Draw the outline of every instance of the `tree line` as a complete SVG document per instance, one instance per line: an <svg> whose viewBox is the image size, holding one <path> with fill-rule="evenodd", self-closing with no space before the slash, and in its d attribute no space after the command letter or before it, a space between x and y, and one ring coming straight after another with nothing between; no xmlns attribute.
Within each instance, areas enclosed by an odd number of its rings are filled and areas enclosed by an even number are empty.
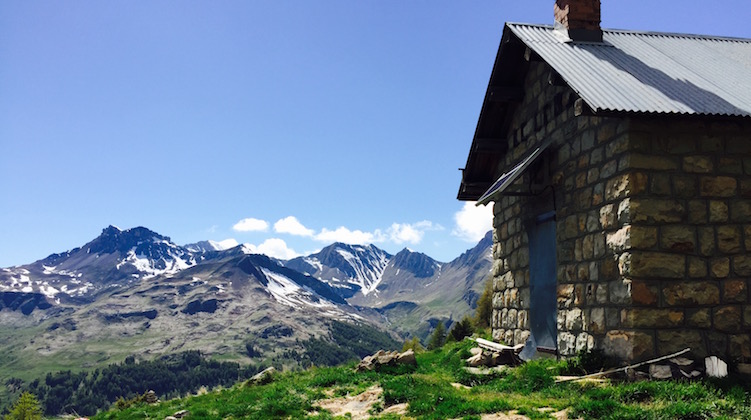
<svg viewBox="0 0 751 420"><path fill-rule="evenodd" d="M86 416L94 415L99 409L108 409L118 398L131 399L152 389L162 400L196 392L202 387L211 388L219 386L230 386L241 380L249 378L261 369L253 365L243 366L234 362L221 362L205 358L199 351L187 351L153 360L138 361L132 356L127 357L124 362L87 372L60 371L55 373L49 373L42 379L33 380L23 390L36 396L45 415L52 416L64 413L75 413Z"/></svg>

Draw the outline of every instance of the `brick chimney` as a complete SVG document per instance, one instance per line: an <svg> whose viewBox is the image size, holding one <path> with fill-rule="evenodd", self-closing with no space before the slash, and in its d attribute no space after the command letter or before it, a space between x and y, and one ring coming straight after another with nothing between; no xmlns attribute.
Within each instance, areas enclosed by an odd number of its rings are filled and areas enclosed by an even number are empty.
<svg viewBox="0 0 751 420"><path fill-rule="evenodd" d="M600 27L601 17L599 0L556 0L554 8L555 20L556 29L563 31L571 40L583 42L602 42L602 31Z"/></svg>

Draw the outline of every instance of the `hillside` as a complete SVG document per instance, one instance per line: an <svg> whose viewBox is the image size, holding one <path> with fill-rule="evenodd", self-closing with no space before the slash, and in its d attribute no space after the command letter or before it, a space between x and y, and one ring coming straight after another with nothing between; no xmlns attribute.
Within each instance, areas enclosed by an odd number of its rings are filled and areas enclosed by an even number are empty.
<svg viewBox="0 0 751 420"><path fill-rule="evenodd" d="M689 419L700 418L749 418L751 414L751 384L738 382L738 378L721 381L668 382L603 382L596 386L591 383L554 383L554 376L563 373L580 373L577 361L559 363L549 360L530 362L522 366L490 374L474 374L463 369L463 359L468 356L473 342L466 340L460 343L450 343L440 350L417 355L417 367L387 369L379 372L355 372L352 365L329 368L315 368L300 372L288 372L276 375L271 383L264 385L238 384L228 389L150 405L142 403L97 414L96 419L163 418L187 410L187 418L252 418L256 419L297 418L390 418L446 419L451 418L480 419L482 414L493 414L496 419L512 418L516 419L617 418Z"/></svg>

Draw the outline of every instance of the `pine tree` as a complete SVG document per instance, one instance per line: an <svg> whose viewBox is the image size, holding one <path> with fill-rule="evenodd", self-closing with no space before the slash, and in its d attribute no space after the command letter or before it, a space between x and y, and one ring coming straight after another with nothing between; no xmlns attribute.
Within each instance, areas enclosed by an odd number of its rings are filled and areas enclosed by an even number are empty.
<svg viewBox="0 0 751 420"><path fill-rule="evenodd" d="M474 330L471 319L467 315L459 322L455 323L449 333L449 338L450 340L458 342L462 340L466 337L471 336L474 332Z"/></svg>
<svg viewBox="0 0 751 420"><path fill-rule="evenodd" d="M486 328L490 326L490 319L492 315L493 282L493 279L491 275L486 281L483 293L478 300L474 320L475 326L479 328Z"/></svg>
<svg viewBox="0 0 751 420"><path fill-rule="evenodd" d="M441 320L436 326L432 334L428 343L428 350L434 350L442 347L445 343L446 338L446 334L445 327Z"/></svg>
<svg viewBox="0 0 751 420"><path fill-rule="evenodd" d="M35 395L24 391L12 408L10 412L5 418L9 420L38 420L42 418L40 405Z"/></svg>

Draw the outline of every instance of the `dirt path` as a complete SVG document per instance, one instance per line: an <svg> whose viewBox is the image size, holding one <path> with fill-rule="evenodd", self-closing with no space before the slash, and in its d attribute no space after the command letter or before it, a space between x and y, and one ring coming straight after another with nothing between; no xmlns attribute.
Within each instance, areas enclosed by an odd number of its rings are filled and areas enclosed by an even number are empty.
<svg viewBox="0 0 751 420"><path fill-rule="evenodd" d="M372 414L369 411L378 403L383 404L382 394L383 390L380 386L374 385L360 394L322 400L316 404L322 408L329 411L334 416L345 416L348 412L353 420L362 420L371 418ZM519 414L513 410L507 413L502 413L485 414L481 415L482 420L529 420L529 417ZM406 416L407 412L407 403L389 406L374 415L380 416L387 414L394 414L402 416ZM568 420L568 409L556 412L551 412L550 415L557 420ZM540 409L547 412L553 411L553 409ZM451 384L458 388L460 384Z"/></svg>
<svg viewBox="0 0 751 420"><path fill-rule="evenodd" d="M369 388L361 394L328 399L319 401L317 405L329 411L335 416L342 416L349 412L353 420L363 419L367 419L371 417L370 411L376 403L382 403L382 398L383 389L376 385ZM399 404L387 407L382 411L377 415L390 414L405 415L407 410L407 404Z"/></svg>

